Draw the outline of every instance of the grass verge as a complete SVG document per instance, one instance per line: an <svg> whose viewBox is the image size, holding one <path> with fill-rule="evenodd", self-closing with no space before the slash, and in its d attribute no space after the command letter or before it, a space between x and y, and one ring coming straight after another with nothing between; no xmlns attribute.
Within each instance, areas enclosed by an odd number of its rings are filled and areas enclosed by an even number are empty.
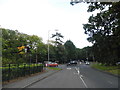
<svg viewBox="0 0 120 90"><path fill-rule="evenodd" d="M120 70L119 66L106 66L98 63L94 63L90 66L92 67L103 71L108 72L115 75L119 75L120 77Z"/></svg>
<svg viewBox="0 0 120 90"><path fill-rule="evenodd" d="M57 70L63 70L61 68L53 67L47 67L48 69Z"/></svg>

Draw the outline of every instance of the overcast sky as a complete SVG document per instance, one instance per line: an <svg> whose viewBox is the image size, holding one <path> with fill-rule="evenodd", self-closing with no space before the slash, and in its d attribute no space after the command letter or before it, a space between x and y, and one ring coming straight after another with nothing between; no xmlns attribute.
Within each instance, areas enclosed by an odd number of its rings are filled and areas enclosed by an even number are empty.
<svg viewBox="0 0 120 90"><path fill-rule="evenodd" d="M77 4L73 6L71 5L70 4L70 0L0 0L0 24L2 28L10 29L14 30L18 30L20 32L25 33L31 35L36 35L40 37L42 37L44 43L46 43L48 38L48 31L50 30L49 34L51 37L51 34L55 33L56 28L64 37L63 41L65 42L65 41L70 39L75 45L78 48L82 48L88 46L89 46L93 45L86 40L88 36L84 34L83 24L87 23L89 16L93 13L88 13L87 11L88 5L84 3Z"/></svg>

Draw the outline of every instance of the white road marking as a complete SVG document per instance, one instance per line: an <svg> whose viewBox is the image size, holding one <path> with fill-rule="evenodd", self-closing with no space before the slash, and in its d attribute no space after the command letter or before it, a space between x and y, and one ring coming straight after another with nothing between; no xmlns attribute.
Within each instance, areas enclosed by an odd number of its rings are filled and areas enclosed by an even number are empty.
<svg viewBox="0 0 120 90"><path fill-rule="evenodd" d="M75 67L76 71L77 71L78 75L81 75L79 76L83 83L86 88L88 88L87 84L85 82L82 77L84 76L82 75L81 74L79 68L80 67L76 68L78 67Z"/></svg>
<svg viewBox="0 0 120 90"><path fill-rule="evenodd" d="M83 77L83 75L80 75L80 77Z"/></svg>
<svg viewBox="0 0 120 90"><path fill-rule="evenodd" d="M67 68L69 70L72 68Z"/></svg>
<svg viewBox="0 0 120 90"><path fill-rule="evenodd" d="M79 68L75 67L75 68L78 73L79 69Z"/></svg>
<svg viewBox="0 0 120 90"><path fill-rule="evenodd" d="M80 78L87 89L87 86L85 82L84 81L80 75Z"/></svg>
<svg viewBox="0 0 120 90"><path fill-rule="evenodd" d="M113 84L111 81L108 81L108 83Z"/></svg>
<svg viewBox="0 0 120 90"><path fill-rule="evenodd" d="M75 68L78 74L80 74L79 66L78 69L76 66Z"/></svg>
<svg viewBox="0 0 120 90"><path fill-rule="evenodd" d="M73 74L79 74L77 73L73 72L75 73Z"/></svg>
<svg viewBox="0 0 120 90"><path fill-rule="evenodd" d="M79 76L80 72L78 69L78 74Z"/></svg>

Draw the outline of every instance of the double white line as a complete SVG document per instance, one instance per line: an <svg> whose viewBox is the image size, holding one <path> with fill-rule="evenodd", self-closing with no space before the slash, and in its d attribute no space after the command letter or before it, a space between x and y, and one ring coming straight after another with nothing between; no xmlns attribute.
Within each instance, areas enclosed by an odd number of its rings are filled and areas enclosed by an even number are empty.
<svg viewBox="0 0 120 90"><path fill-rule="evenodd" d="M77 67L79 68L75 67L76 71L77 71L78 75L81 75L79 76L80 78L82 81L85 87L88 88L88 87L82 77L84 76L80 74L80 72L79 67Z"/></svg>

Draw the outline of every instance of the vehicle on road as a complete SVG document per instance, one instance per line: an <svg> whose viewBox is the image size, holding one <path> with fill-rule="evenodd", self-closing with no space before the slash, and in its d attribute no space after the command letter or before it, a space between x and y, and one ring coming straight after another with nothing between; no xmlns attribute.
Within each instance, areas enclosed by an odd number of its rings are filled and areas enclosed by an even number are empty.
<svg viewBox="0 0 120 90"><path fill-rule="evenodd" d="M116 65L120 65L120 62L117 62Z"/></svg>
<svg viewBox="0 0 120 90"><path fill-rule="evenodd" d="M87 65L91 64L87 61L84 63Z"/></svg>
<svg viewBox="0 0 120 90"><path fill-rule="evenodd" d="M58 67L58 63L54 62L49 62L45 64L47 65L45 66L50 67Z"/></svg>
<svg viewBox="0 0 120 90"><path fill-rule="evenodd" d="M67 63L67 66L73 65L77 65L77 61L69 61L71 62Z"/></svg>
<svg viewBox="0 0 120 90"><path fill-rule="evenodd" d="M82 64L81 60L79 63L80 64Z"/></svg>

